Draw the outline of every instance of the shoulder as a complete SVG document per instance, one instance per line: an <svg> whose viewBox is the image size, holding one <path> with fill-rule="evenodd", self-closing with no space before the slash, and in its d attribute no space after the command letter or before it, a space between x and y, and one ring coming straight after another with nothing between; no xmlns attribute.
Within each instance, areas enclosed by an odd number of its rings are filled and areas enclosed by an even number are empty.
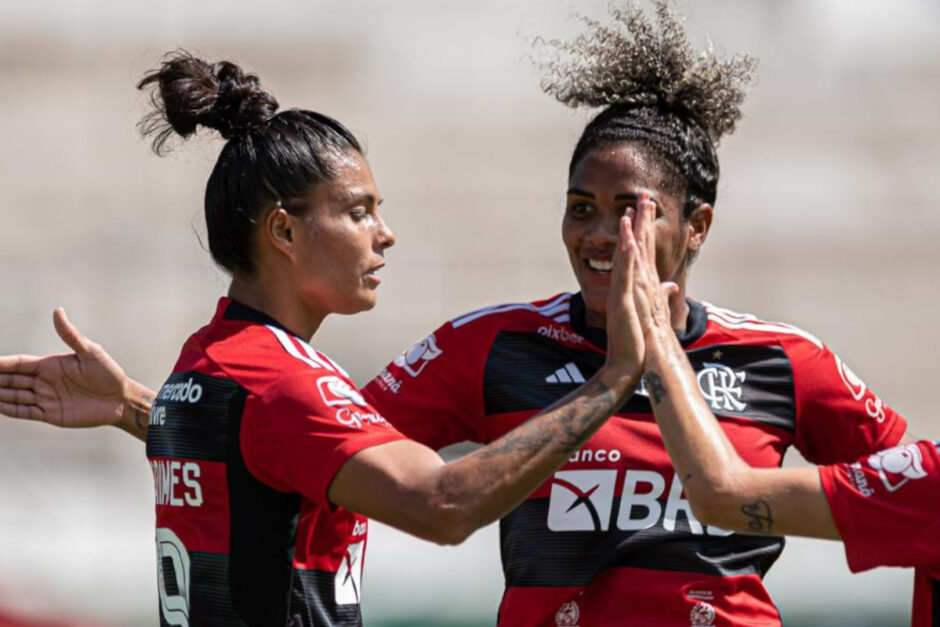
<svg viewBox="0 0 940 627"><path fill-rule="evenodd" d="M312 379L329 376L347 381L349 376L341 366L324 354L316 350L307 342L273 324L236 324L220 325L210 334L203 338L206 353L228 376L253 393L262 394L272 389L289 390L292 386L304 385Z"/></svg>
<svg viewBox="0 0 940 627"><path fill-rule="evenodd" d="M517 302L496 304L471 311L451 319L445 326L449 326L455 329L466 328L467 330L489 328L530 322L535 323L550 321L562 323L570 319L569 311L572 294L567 292L554 295L550 298L527 302Z"/></svg>
<svg viewBox="0 0 940 627"><path fill-rule="evenodd" d="M715 336L716 340L732 338L744 342L781 345L786 349L807 351L814 353L825 350L825 346L821 340L811 333L797 326L782 322L765 320L749 313L741 313L717 306L707 302L702 302L706 312L709 335Z"/></svg>

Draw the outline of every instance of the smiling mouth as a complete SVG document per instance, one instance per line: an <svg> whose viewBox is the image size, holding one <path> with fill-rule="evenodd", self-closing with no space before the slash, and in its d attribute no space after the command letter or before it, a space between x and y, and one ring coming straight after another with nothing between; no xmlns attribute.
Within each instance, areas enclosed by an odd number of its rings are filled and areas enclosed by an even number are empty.
<svg viewBox="0 0 940 627"><path fill-rule="evenodd" d="M608 260L592 259L588 258L586 262L589 268L597 272L605 273L609 273L612 268L612 260Z"/></svg>

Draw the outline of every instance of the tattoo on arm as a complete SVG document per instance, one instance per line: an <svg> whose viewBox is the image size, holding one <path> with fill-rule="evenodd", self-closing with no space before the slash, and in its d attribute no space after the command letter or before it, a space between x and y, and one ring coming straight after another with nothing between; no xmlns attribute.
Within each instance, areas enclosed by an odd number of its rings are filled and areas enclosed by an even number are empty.
<svg viewBox="0 0 940 627"><path fill-rule="evenodd" d="M772 531L773 525L773 521L771 509L768 503L763 500L759 500L752 503L748 503L741 506L740 510L748 519L748 529L756 533L767 533Z"/></svg>
<svg viewBox="0 0 940 627"><path fill-rule="evenodd" d="M152 406L153 399L146 397L142 397L140 405L134 408L135 410L135 425L139 430L143 430L148 427L149 419L149 411L151 404Z"/></svg>
<svg viewBox="0 0 940 627"><path fill-rule="evenodd" d="M650 396L656 404L660 403L666 394L666 389L662 382L661 378L653 371L648 371L644 377L645 380L648 385Z"/></svg>
<svg viewBox="0 0 940 627"><path fill-rule="evenodd" d="M616 396L603 382L592 380L585 384L579 391L596 395L596 397L572 402L546 424L533 424L535 420L518 429L518 433L511 432L481 451L485 457L491 457L515 451L533 452L552 444L569 453L581 446L593 433L599 425L597 421L610 415L616 410L618 401ZM556 410L559 405L565 404L566 398L545 410L549 412Z"/></svg>

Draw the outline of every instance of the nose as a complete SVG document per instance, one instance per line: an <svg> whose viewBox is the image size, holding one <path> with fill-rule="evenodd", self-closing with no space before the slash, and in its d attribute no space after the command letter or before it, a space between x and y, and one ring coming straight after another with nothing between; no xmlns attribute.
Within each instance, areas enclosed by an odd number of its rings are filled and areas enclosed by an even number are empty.
<svg viewBox="0 0 940 627"><path fill-rule="evenodd" d="M613 249L616 244L619 234L619 227L621 215L617 212L605 211L599 211L590 222L585 232L584 237L585 243L592 247L604 250Z"/></svg>
<svg viewBox="0 0 940 627"><path fill-rule="evenodd" d="M377 234L376 243L379 250L384 250L394 245L396 241L396 237L394 233L387 224L381 217L378 217L377 228Z"/></svg>

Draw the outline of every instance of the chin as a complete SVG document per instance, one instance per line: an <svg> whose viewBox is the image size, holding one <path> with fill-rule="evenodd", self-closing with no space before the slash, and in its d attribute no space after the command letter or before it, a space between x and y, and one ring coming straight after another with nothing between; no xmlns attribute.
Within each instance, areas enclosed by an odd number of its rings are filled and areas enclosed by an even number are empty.
<svg viewBox="0 0 940 627"><path fill-rule="evenodd" d="M368 311L374 308L377 302L377 298L373 297L367 297L348 303L334 313L342 315L353 315L359 313Z"/></svg>

